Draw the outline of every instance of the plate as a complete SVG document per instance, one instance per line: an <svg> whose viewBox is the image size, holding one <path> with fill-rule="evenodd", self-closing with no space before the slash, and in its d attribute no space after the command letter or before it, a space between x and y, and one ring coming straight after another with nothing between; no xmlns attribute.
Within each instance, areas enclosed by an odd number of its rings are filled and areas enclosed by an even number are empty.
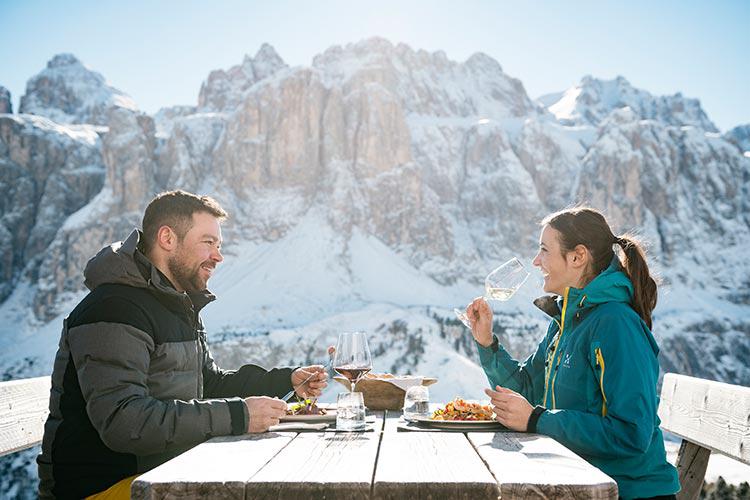
<svg viewBox="0 0 750 500"><path fill-rule="evenodd" d="M320 407L326 410L326 415L287 415L281 418L279 422L304 422L309 423L328 422L332 422L336 420L336 407L321 404ZM287 405L291 408L294 404Z"/></svg>
<svg viewBox="0 0 750 500"><path fill-rule="evenodd" d="M480 430L495 429L502 430L507 428L495 420L472 421L462 420L434 420L428 417L418 417L412 420L416 422L420 425L436 428L460 430Z"/></svg>

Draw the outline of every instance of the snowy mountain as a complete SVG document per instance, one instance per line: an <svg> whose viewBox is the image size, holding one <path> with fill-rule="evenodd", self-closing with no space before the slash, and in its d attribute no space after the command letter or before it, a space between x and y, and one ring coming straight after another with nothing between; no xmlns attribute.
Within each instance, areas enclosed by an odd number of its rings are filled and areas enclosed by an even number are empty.
<svg viewBox="0 0 750 500"><path fill-rule="evenodd" d="M607 82L586 76L577 87L532 101L518 81L487 55L476 54L463 62L378 38L331 48L314 58L311 66L289 67L269 45L229 70L213 71L204 83L196 106L165 107L152 117L121 104L99 74L79 71L83 66L70 55L56 56L41 74L31 79L19 114L0 115L0 162L3 163L2 191L7 197L0 213L6 251L0 278L0 365L6 378L50 372L61 319L82 295L81 270L86 260L103 245L124 237L138 224L146 202L161 189L185 189L213 194L231 212L225 231L226 259L210 284L220 299L204 312L218 360L229 367L249 360L268 364L325 361L325 346L335 341L338 331L361 328L371 333L376 370L435 375L442 380L432 388L434 398L480 397L484 381L467 331L452 316L451 310L481 293L481 280L489 270L516 254L530 266L538 238L538 222L546 214L576 201L587 201L606 211L617 231L638 230L651 244L654 265L663 279L654 332L661 339L664 369L750 385L750 270L742 250L750 241L750 159L743 155L740 132L721 137L696 100L679 95L661 97L633 87L623 77ZM533 349L546 319L529 304L540 293L537 274L514 299L498 308L497 330L515 354L521 357ZM43 87L47 95L63 96L96 74L106 112L92 113L89 100L34 107L35 117L27 113ZM51 178L65 189L44 194ZM49 75L62 66L80 68ZM87 116L88 124L69 124Z"/></svg>
<svg viewBox="0 0 750 500"><path fill-rule="evenodd" d="M73 54L59 54L49 61L46 68L28 81L25 95L21 97L19 113L44 116L60 124L88 124L105 125L107 111L110 106L114 106L132 110L137 110L134 101L124 93L108 85L102 75L87 68Z"/></svg>
<svg viewBox="0 0 750 500"><path fill-rule="evenodd" d="M653 96L646 91L635 88L622 76L610 81L599 80L587 75L582 80L580 84L562 92L543 96L538 99L564 125L599 125L613 110L628 107L641 119L648 119L675 126L694 126L708 132L717 132L718 130L702 109L698 100L685 98L679 93L672 96Z"/></svg>

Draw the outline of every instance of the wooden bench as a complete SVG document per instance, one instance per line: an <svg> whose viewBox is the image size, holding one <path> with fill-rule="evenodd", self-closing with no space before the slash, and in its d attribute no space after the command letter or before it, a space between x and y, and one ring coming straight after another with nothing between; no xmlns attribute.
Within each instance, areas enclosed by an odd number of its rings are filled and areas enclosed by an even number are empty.
<svg viewBox="0 0 750 500"><path fill-rule="evenodd" d="M682 438L677 460L677 466L682 489L676 497L681 500L696 500L701 492L710 453L717 452L750 465L750 387L738 386L675 374L669 373L664 376L658 412L663 429Z"/></svg>
<svg viewBox="0 0 750 500"><path fill-rule="evenodd" d="M51 382L50 376L4 382L0 382L0 456L1 456L32 447L40 443L42 439L44 426L48 413Z"/></svg>

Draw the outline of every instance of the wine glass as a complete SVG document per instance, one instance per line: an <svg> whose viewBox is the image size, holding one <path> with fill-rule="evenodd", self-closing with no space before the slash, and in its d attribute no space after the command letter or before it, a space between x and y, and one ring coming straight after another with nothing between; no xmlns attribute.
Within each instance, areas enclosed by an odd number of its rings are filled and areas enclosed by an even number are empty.
<svg viewBox="0 0 750 500"><path fill-rule="evenodd" d="M505 301L511 298L529 276L529 273L518 259L514 257L493 270L485 279L485 291L484 298L488 300ZM471 328L471 324L465 312L454 307L454 312L458 318L467 328Z"/></svg>
<svg viewBox="0 0 750 500"><path fill-rule="evenodd" d="M344 332L339 335L333 365L335 371L347 378L350 382L350 392L354 392L356 382L372 369L372 362L365 332Z"/></svg>

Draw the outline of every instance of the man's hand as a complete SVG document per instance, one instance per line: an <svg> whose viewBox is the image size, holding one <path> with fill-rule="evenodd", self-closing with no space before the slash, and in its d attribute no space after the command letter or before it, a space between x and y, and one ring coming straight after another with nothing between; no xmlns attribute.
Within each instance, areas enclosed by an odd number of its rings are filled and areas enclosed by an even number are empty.
<svg viewBox="0 0 750 500"><path fill-rule="evenodd" d="M247 407L249 415L248 433L258 433L267 431L269 427L279 423L279 419L286 414L287 405L279 399L262 396L245 398L244 401Z"/></svg>
<svg viewBox="0 0 750 500"><path fill-rule="evenodd" d="M313 365L311 366L301 367L293 371L291 377L291 382L296 394L300 397L304 398L315 397L319 397L323 390L327 385L328 375L322 365Z"/></svg>
<svg viewBox="0 0 750 500"><path fill-rule="evenodd" d="M496 386L496 391L489 389L485 389L485 393L490 397L493 410L497 416L496 420L510 429L523 432L527 431L528 420L533 410L532 405L521 395L514 391L500 386Z"/></svg>
<svg viewBox="0 0 750 500"><path fill-rule="evenodd" d="M483 297L477 297L472 303L467 306L466 314L471 324L471 331L473 336L478 343L484 347L489 347L492 343L492 326L493 314L491 309L486 301Z"/></svg>

